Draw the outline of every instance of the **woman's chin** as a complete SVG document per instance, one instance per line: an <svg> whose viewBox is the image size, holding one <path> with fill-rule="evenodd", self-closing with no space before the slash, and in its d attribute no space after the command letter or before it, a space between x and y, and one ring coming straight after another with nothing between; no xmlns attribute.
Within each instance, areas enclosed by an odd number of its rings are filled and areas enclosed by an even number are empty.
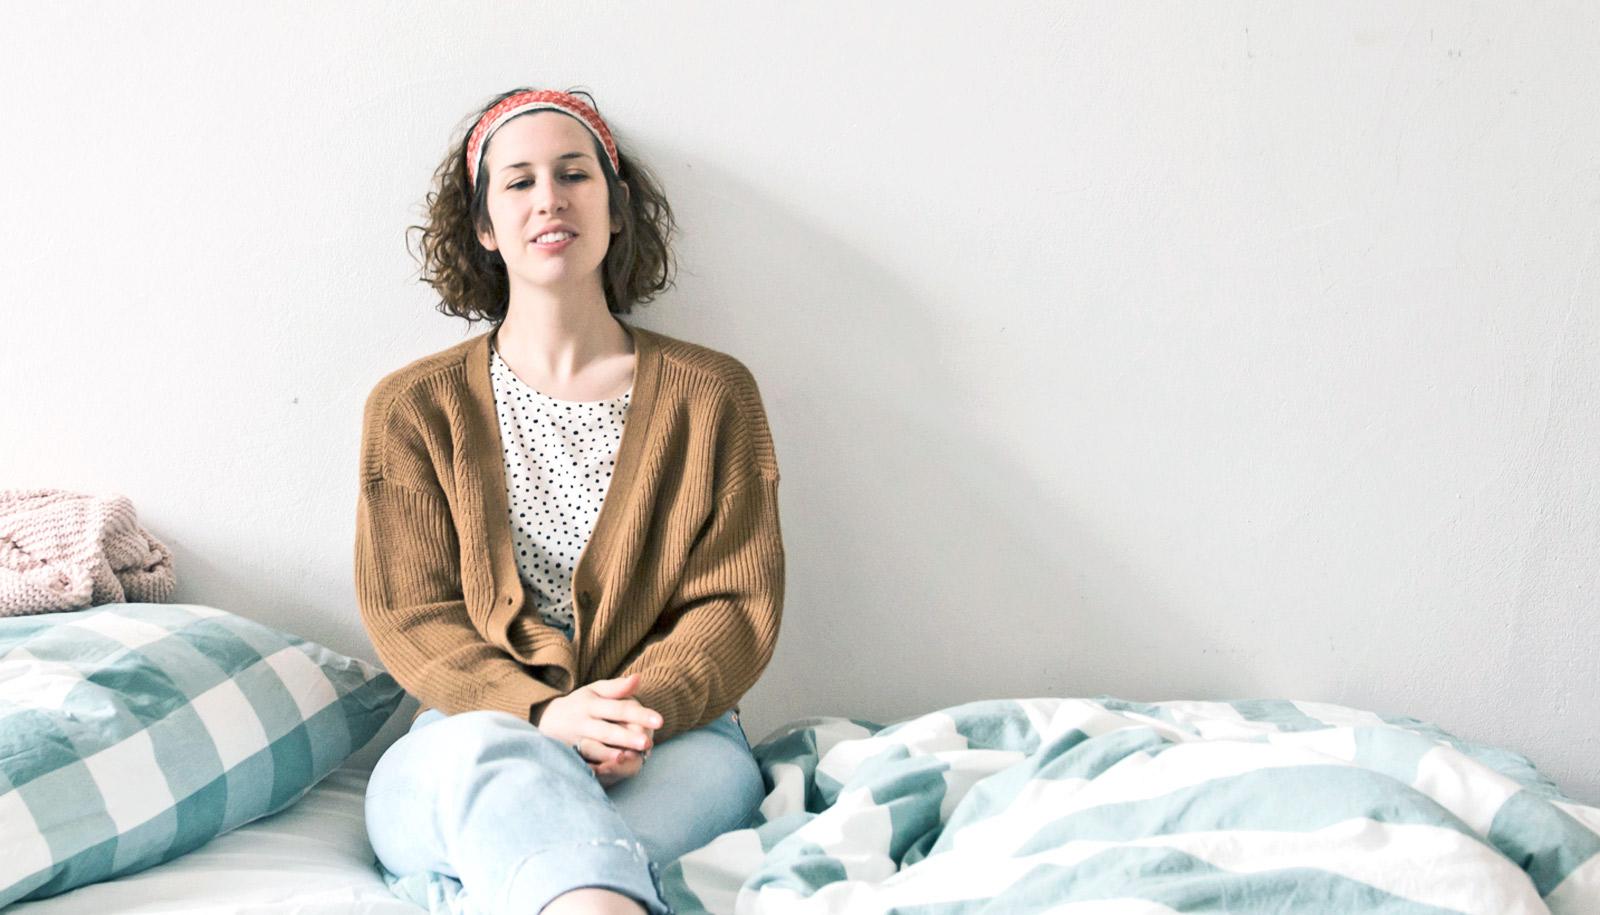
<svg viewBox="0 0 1600 915"><path fill-rule="evenodd" d="M570 287L599 277L600 265L596 264L585 270L566 263L547 263L530 265L523 269L511 271L524 283L531 286Z"/></svg>

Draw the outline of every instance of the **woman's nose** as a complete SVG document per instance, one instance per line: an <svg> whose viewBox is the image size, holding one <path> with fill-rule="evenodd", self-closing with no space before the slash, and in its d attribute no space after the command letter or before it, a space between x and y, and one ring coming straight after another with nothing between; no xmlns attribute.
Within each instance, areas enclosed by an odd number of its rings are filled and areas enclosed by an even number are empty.
<svg viewBox="0 0 1600 915"><path fill-rule="evenodd" d="M546 183L545 187L537 196L536 201L543 212L551 212L564 207L564 198L561 192L551 183Z"/></svg>

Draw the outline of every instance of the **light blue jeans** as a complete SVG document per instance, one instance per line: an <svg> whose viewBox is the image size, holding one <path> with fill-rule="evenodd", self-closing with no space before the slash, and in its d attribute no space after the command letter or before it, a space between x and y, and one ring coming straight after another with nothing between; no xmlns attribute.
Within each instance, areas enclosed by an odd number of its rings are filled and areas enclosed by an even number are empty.
<svg viewBox="0 0 1600 915"><path fill-rule="evenodd" d="M449 716L430 708L382 755L371 775L365 798L366 825L385 880L396 894L440 915L533 915L560 894L583 886L608 888L629 895L654 915L671 914L662 896L658 869L724 832L749 826L766 793L762 777L734 709L701 728L680 733L655 746L639 773L606 789L577 751L539 731L533 724L503 711L479 710Z"/></svg>

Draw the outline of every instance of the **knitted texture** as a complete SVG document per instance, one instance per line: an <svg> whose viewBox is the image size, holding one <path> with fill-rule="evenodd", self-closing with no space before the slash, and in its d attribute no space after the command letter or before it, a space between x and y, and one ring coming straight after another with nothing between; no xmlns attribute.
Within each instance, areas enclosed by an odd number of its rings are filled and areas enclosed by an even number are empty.
<svg viewBox="0 0 1600 915"><path fill-rule="evenodd" d="M377 655L397 681L422 704L450 713L496 708L529 719L538 706L589 682L640 673L636 698L664 718L655 740L704 725L736 706L770 661L779 628L784 588L784 558L778 511L778 468L759 391L747 367L729 355L624 323L636 346L634 393L608 490L572 578L574 638L542 622L524 591L513 549L504 461L489 365L492 330L406 366L379 381L364 407L354 563L358 604Z"/></svg>
<svg viewBox="0 0 1600 915"><path fill-rule="evenodd" d="M0 490L0 617L75 610L112 602L164 602L170 600L176 585L170 550L138 524L132 501L121 495L95 495L43 488Z"/></svg>

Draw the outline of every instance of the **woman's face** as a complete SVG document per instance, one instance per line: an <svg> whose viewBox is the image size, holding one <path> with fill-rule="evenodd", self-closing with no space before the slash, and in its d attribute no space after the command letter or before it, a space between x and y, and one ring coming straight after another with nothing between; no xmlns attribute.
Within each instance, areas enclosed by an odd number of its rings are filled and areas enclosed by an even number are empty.
<svg viewBox="0 0 1600 915"><path fill-rule="evenodd" d="M496 130L486 149L479 180L488 182L485 201L493 232L478 235L485 248L500 251L513 282L565 290L601 280L600 269L616 227L610 216L608 189L600 162L596 159L593 135L574 118L562 112L548 110L517 116ZM574 239L551 247L535 241L551 223L561 223L577 233Z"/></svg>

